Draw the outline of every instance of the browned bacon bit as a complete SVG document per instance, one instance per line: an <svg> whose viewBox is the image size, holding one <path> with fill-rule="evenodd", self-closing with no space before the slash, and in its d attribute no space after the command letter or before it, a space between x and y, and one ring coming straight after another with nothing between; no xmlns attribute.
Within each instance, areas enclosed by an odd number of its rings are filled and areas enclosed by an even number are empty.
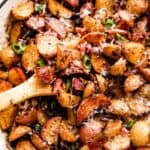
<svg viewBox="0 0 150 150"><path fill-rule="evenodd" d="M82 101L77 110L77 124L83 123L81 122L83 121L89 117L90 113L91 113L96 109L108 106L110 103L109 99L104 95L102 94L98 94L87 98Z"/></svg>
<svg viewBox="0 0 150 150"><path fill-rule="evenodd" d="M72 81L72 88L77 91L83 91L84 89L84 84L82 80L77 78L73 78Z"/></svg>
<svg viewBox="0 0 150 150"><path fill-rule="evenodd" d="M40 67L36 68L35 73L36 71L36 74L43 83L50 84L54 82L56 78L55 73L55 69L49 66L43 66L45 67Z"/></svg>
<svg viewBox="0 0 150 150"><path fill-rule="evenodd" d="M77 7L79 4L79 0L65 0L73 7Z"/></svg>

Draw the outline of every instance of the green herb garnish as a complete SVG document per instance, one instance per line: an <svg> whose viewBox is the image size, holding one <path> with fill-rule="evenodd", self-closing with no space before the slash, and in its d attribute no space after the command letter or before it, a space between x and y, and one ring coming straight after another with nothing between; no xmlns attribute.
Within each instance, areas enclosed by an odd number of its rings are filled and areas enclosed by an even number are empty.
<svg viewBox="0 0 150 150"><path fill-rule="evenodd" d="M42 13L44 10L44 5L40 4L36 4L35 7L35 12L38 13Z"/></svg>
<svg viewBox="0 0 150 150"><path fill-rule="evenodd" d="M91 68L91 60L89 56L88 55L84 55L83 60L83 64L84 68L90 70Z"/></svg>
<svg viewBox="0 0 150 150"><path fill-rule="evenodd" d="M40 131L41 130L41 126L38 122L37 125L36 123L34 127L36 131Z"/></svg>
<svg viewBox="0 0 150 150"><path fill-rule="evenodd" d="M129 121L127 125L127 128L131 128L136 122L136 120L132 119L134 120Z"/></svg>
<svg viewBox="0 0 150 150"><path fill-rule="evenodd" d="M66 83L66 87L67 91L71 88L72 82L71 84L71 80L67 79Z"/></svg>
<svg viewBox="0 0 150 150"><path fill-rule="evenodd" d="M114 20L110 19L107 19L105 22L105 27L110 28L115 25L115 24Z"/></svg>
<svg viewBox="0 0 150 150"><path fill-rule="evenodd" d="M46 64L44 60L42 59L38 59L37 62L38 66L41 67L45 66Z"/></svg>
<svg viewBox="0 0 150 150"><path fill-rule="evenodd" d="M21 55L25 50L26 49L26 45L19 43L13 43L12 46L12 48L16 54Z"/></svg>
<svg viewBox="0 0 150 150"><path fill-rule="evenodd" d="M117 33L116 34L116 39L119 40L124 40L124 38L121 34Z"/></svg>

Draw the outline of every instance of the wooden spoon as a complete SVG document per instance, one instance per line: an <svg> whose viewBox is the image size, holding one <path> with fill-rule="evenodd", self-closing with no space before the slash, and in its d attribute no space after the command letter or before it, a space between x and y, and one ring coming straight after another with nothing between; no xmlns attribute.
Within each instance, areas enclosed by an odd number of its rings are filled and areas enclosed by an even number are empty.
<svg viewBox="0 0 150 150"><path fill-rule="evenodd" d="M11 89L4 92L0 93L0 111L10 106L11 105L17 104L33 97L42 96L48 96L53 95L52 88L52 86L47 84L42 83L35 74L26 81L18 86L15 87Z"/></svg>

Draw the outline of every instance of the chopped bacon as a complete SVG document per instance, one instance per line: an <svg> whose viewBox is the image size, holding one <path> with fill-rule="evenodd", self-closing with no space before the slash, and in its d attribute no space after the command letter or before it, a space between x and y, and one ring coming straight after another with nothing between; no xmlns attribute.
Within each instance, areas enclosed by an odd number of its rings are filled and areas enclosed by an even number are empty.
<svg viewBox="0 0 150 150"><path fill-rule="evenodd" d="M76 90L77 91L83 91L84 89L84 83L82 82L83 81L77 78L73 78L72 81L72 88Z"/></svg>
<svg viewBox="0 0 150 150"><path fill-rule="evenodd" d="M79 4L79 0L65 0L73 7L77 7Z"/></svg>

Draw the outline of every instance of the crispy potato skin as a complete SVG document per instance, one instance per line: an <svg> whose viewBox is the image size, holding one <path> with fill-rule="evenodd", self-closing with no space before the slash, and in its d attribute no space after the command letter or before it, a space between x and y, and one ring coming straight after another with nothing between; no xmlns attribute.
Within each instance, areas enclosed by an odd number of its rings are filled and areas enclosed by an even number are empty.
<svg viewBox="0 0 150 150"><path fill-rule="evenodd" d="M18 5L12 9L12 14L15 19L20 20L24 20L30 17L31 15L34 11L34 3L31 1L27 2L25 2Z"/></svg>
<svg viewBox="0 0 150 150"><path fill-rule="evenodd" d="M88 82L85 88L84 89L83 97L85 98L92 95L93 94L95 90L95 86L93 82Z"/></svg>
<svg viewBox="0 0 150 150"><path fill-rule="evenodd" d="M7 47L3 49L0 51L0 59L2 63L3 63L5 67L10 68L16 63L19 61L19 58L11 48L12 47Z"/></svg>
<svg viewBox="0 0 150 150"><path fill-rule="evenodd" d="M11 131L8 138L9 142L10 142L14 141L23 136L27 134L33 130L31 128L27 126L20 125L18 126L11 130Z"/></svg>
<svg viewBox="0 0 150 150"><path fill-rule="evenodd" d="M18 141L16 148L16 150L36 150L34 146L32 145L30 141L26 140L24 140L19 142Z"/></svg>
<svg viewBox="0 0 150 150"><path fill-rule="evenodd" d="M35 44L34 43L30 43L27 47L23 54L21 59L22 63L22 64L24 68L27 72L31 71L35 70L34 69L37 65L37 61L39 58L39 53Z"/></svg>
<svg viewBox="0 0 150 150"><path fill-rule="evenodd" d="M4 80L0 80L0 92L2 92L12 88L12 84L9 82Z"/></svg>
<svg viewBox="0 0 150 150"><path fill-rule="evenodd" d="M44 125L47 120L48 120L48 116L46 115L47 114L42 111L43 110L38 110L37 113L37 121L42 125Z"/></svg>
<svg viewBox="0 0 150 150"><path fill-rule="evenodd" d="M8 73L8 81L14 85L18 85L26 80L27 78L22 69L18 67L13 67L15 68L10 69Z"/></svg>

